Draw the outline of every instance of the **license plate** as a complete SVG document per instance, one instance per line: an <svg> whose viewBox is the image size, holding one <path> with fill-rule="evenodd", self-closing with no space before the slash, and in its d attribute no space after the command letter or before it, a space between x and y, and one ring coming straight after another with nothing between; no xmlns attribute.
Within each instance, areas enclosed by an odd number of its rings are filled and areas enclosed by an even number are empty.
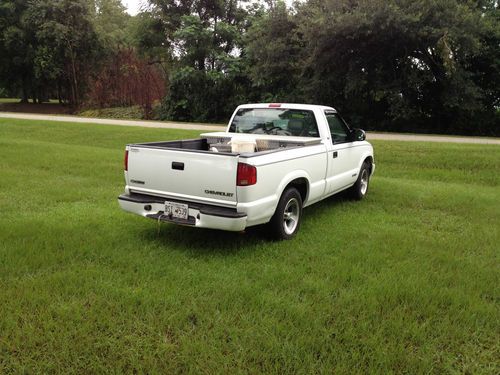
<svg viewBox="0 0 500 375"><path fill-rule="evenodd" d="M165 215L168 215L174 217L172 218L188 219L188 205L186 204L179 203L166 201L165 204Z"/></svg>

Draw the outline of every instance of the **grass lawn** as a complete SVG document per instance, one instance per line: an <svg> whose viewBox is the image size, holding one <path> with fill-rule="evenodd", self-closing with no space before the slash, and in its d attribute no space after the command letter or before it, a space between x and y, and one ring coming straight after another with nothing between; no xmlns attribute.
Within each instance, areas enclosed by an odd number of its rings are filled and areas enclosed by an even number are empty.
<svg viewBox="0 0 500 375"><path fill-rule="evenodd" d="M5 103L19 103L20 101L20 99L16 98L0 98L0 104Z"/></svg>
<svg viewBox="0 0 500 375"><path fill-rule="evenodd" d="M500 146L397 142L375 142L377 171L365 201L354 202L334 197L307 209L301 231L292 242L270 242L254 231L246 234L201 230L157 223L120 211L116 198L123 190L122 157L125 143L191 137L199 132L0 119L0 373L61 372L65 373L128 372L169 373L391 373L500 373L500 259Z"/></svg>
<svg viewBox="0 0 500 375"><path fill-rule="evenodd" d="M20 103L21 99L19 98L0 98L0 103ZM50 99L45 103L57 104L60 102L56 99ZM31 103L31 98L30 101Z"/></svg>

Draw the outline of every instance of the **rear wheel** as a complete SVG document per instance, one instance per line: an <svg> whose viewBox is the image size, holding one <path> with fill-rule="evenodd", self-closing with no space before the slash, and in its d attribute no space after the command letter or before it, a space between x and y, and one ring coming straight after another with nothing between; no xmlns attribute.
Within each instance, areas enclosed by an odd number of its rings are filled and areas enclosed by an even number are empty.
<svg viewBox="0 0 500 375"><path fill-rule="evenodd" d="M302 212L302 199L300 194L296 188L290 187L285 190L281 197L275 212L268 225L271 234L274 238L282 240L291 239L298 231L300 227Z"/></svg>
<svg viewBox="0 0 500 375"><path fill-rule="evenodd" d="M370 176L370 164L365 161L362 165L356 183L350 188L349 192L351 197L356 200L360 200L364 198L368 191Z"/></svg>

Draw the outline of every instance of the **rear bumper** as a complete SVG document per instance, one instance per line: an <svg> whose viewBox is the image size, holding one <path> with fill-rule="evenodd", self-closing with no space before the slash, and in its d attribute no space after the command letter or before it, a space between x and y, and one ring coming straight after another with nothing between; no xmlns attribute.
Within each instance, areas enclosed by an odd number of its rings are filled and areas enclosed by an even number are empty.
<svg viewBox="0 0 500 375"><path fill-rule="evenodd" d="M118 201L122 209L129 212L145 217L161 221L169 222L182 225L231 231L240 231L245 229L247 222L247 215L236 211L236 209L215 206L196 203L141 194L134 193L119 195ZM164 215L165 200L187 204L189 208L188 219L186 220L178 219Z"/></svg>

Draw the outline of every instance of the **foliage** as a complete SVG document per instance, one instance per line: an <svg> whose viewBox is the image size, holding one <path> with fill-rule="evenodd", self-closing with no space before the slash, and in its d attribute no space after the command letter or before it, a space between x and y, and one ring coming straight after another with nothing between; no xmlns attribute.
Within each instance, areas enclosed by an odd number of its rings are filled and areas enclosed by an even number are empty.
<svg viewBox="0 0 500 375"><path fill-rule="evenodd" d="M165 81L162 72L154 65L149 64L146 60L139 58L132 49L124 49L117 51L112 57L111 55L96 74L92 82L88 100L88 104L101 108L119 106L129 107L136 104L142 108L144 118L151 118L154 102L160 101L165 95Z"/></svg>
<svg viewBox="0 0 500 375"><path fill-rule="evenodd" d="M220 119L224 119L238 105L247 99L245 91L245 83L244 78L240 77L242 83L238 83L238 77L214 70L206 72L190 67L185 67L176 71L171 78L170 89L170 94L163 102L160 118L167 120L171 119L176 120L187 121L191 120L205 122L216 121Z"/></svg>
<svg viewBox="0 0 500 375"><path fill-rule="evenodd" d="M230 97L217 91L219 86L236 89L242 102L271 101L317 103L334 106L345 114L353 126L382 130L500 135L498 111L500 97L499 54L500 26L497 3L493 1L421 0L363 0L355 2L348 0L312 0L296 4L293 10L280 1L269 1L266 6L240 7L238 15L233 21L223 15L235 4L230 1L215 2L153 1L152 17L163 20L164 44L169 46L173 57L171 91L164 104L164 116L171 119L221 120L228 118L231 108L223 105L235 97L233 89ZM234 65L239 74L227 74ZM220 32L222 24L228 26L227 33ZM226 59L230 62L228 68L219 63Z"/></svg>
<svg viewBox="0 0 500 375"><path fill-rule="evenodd" d="M23 17L27 9L28 3L22 0L5 0L0 3L0 80L6 87L14 90L18 89L22 90L22 102L28 102L28 91L33 75L34 36L32 28L27 25Z"/></svg>
<svg viewBox="0 0 500 375"><path fill-rule="evenodd" d="M3 50L0 71L1 80L8 82L10 87L19 87L22 92L23 102L27 101L29 96L39 102L46 100L55 90L60 100L67 99L72 105L78 105L86 88L86 79L99 50L99 46L90 18L90 11L85 0L63 0L55 2L48 0L36 0L29 2L14 0L6 0L1 4L0 23L0 50Z"/></svg>
<svg viewBox="0 0 500 375"><path fill-rule="evenodd" d="M57 2L49 0L39 0L32 3L27 12L28 23L36 29L36 37L40 46L37 50L35 56L35 75L39 78L38 82L51 81L62 79L67 85L69 91L66 95L74 106L78 106L85 91L86 80L92 67L90 63L95 60L98 49L97 37L92 26L89 9L86 2L81 0L64 0Z"/></svg>
<svg viewBox="0 0 500 375"><path fill-rule="evenodd" d="M301 44L297 35L298 26L294 17L288 10L284 2L277 2L265 16L255 17L254 21L245 37L245 61L254 90L259 93L258 101L281 102L293 102L304 101L298 83L298 78L303 67L303 61L296 57L300 55Z"/></svg>
<svg viewBox="0 0 500 375"><path fill-rule="evenodd" d="M113 51L115 48L129 46L131 43L131 32L129 24L132 17L126 13L126 9L120 0L94 0L93 19L95 30L103 45L109 50Z"/></svg>
<svg viewBox="0 0 500 375"><path fill-rule="evenodd" d="M185 2L153 1L159 16L164 21L167 44L177 52L172 64L176 67L170 78L170 94L163 102L162 118L178 120L215 121L226 118L234 106L248 99L249 80L244 73L244 66L240 54L243 47L242 34L246 28L247 12L232 0L223 1L196 1L192 3ZM177 14L179 18L172 18L172 14Z"/></svg>
<svg viewBox="0 0 500 375"><path fill-rule="evenodd" d="M494 131L492 104L485 95L485 89L477 79L477 74L471 68L473 59L483 56L489 47L484 44L484 37L491 34L492 25L484 21L484 12L476 8L474 3L464 3L453 0L419 1L408 0L382 1L364 0L354 3L347 1L327 0L307 3L299 8L298 16L305 47L302 55L305 61L301 84L306 90L308 98L313 101L328 104L335 104L348 115L355 115L354 124L370 127L398 129L448 132L452 131L466 133L485 133ZM486 125L477 122L476 115L490 113L490 123Z"/></svg>
<svg viewBox="0 0 500 375"><path fill-rule="evenodd" d="M86 109L78 113L79 116L87 117L92 118L101 118L124 119L140 119L144 118L143 109L139 106L132 106L128 107L109 107L97 109Z"/></svg>
<svg viewBox="0 0 500 375"><path fill-rule="evenodd" d="M9 373L231 373L272 374L435 373L499 374L498 309L499 305L498 244L500 240L498 203L500 151L498 146L401 142L375 142L377 169L366 200L357 203L335 196L306 209L300 233L292 242L268 242L258 232L235 233L195 229L157 222L123 212L117 207L116 196L123 188L123 152L125 143L196 137L198 132L161 129L2 119L0 123L0 167L2 171L0 209L0 373Z"/></svg>
<svg viewBox="0 0 500 375"><path fill-rule="evenodd" d="M128 25L130 32L128 36L131 41L132 46L136 48L140 55L148 57L151 60L156 60L163 63L170 60L172 52L168 45L165 45L165 39L163 21L150 12L142 12L131 19Z"/></svg>
<svg viewBox="0 0 500 375"><path fill-rule="evenodd" d="M177 120L226 121L236 103L265 101L316 103L332 106L340 110L354 127L379 130L467 134L500 135L500 19L499 2L495 0L300 0L290 7L280 0L263 0L256 2L229 0L149 0L149 6L136 16L128 16L120 0L32 0L5 0L0 3L0 85L10 93L22 93L23 100L43 101L50 97L57 97L72 104L80 104L91 94L94 100L99 87L88 86L88 82L100 82L96 78L122 49L132 49L143 61L162 69L165 84L161 118Z"/></svg>

